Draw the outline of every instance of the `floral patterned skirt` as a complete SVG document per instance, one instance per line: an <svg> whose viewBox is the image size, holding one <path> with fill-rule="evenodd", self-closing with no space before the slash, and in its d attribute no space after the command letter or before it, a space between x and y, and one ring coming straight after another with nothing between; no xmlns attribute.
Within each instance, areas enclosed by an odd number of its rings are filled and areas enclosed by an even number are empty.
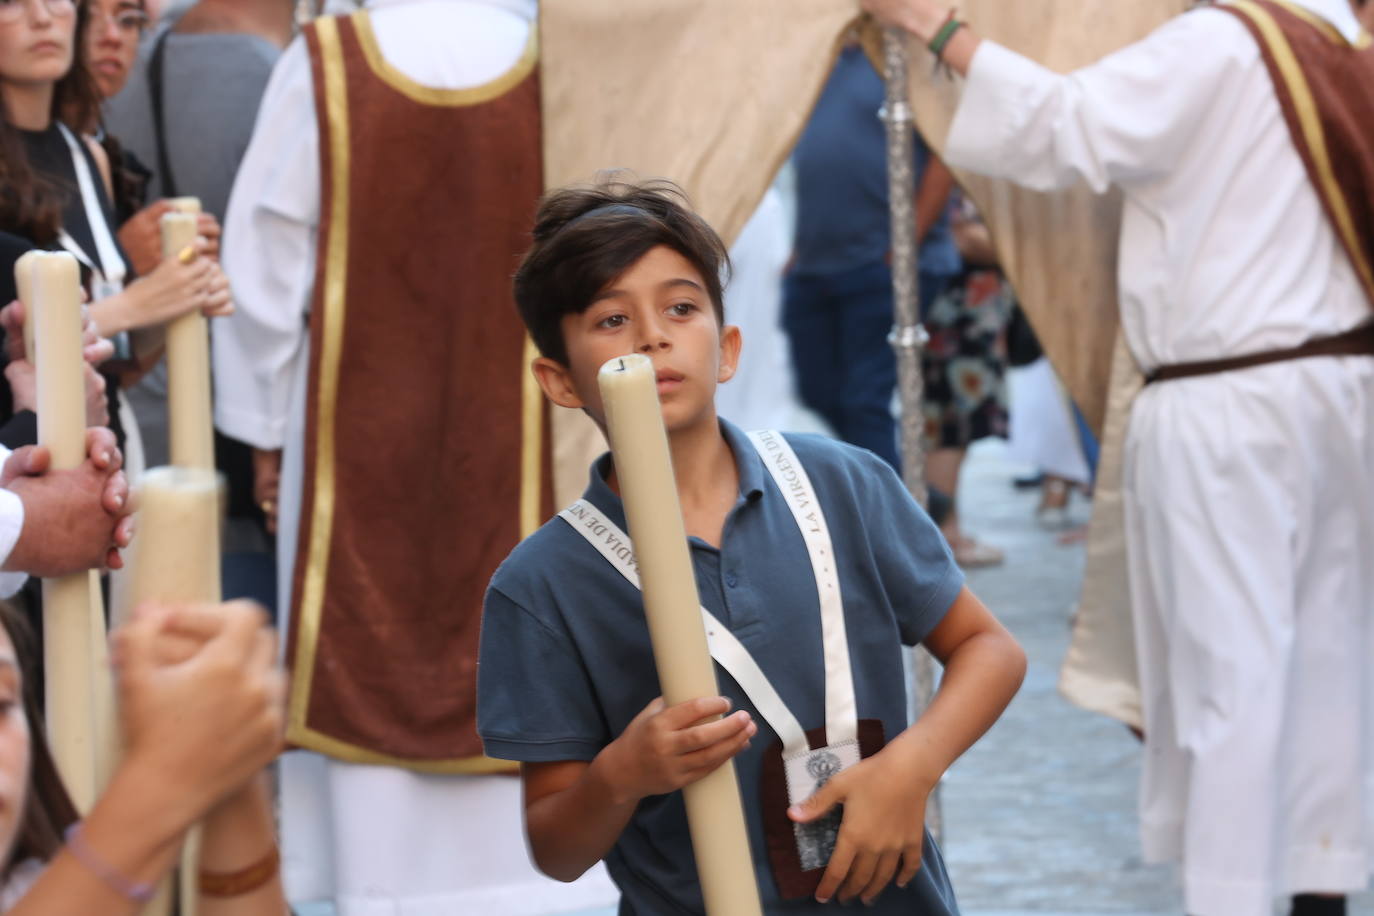
<svg viewBox="0 0 1374 916"><path fill-rule="evenodd" d="M974 269L957 276L930 305L923 323L931 337L923 353L924 413L928 448L962 448L981 438L992 436L1006 437L1008 428L1007 396L1004 378L1006 366L1005 332L1015 301L1013 290L1000 271L993 269Z"/></svg>

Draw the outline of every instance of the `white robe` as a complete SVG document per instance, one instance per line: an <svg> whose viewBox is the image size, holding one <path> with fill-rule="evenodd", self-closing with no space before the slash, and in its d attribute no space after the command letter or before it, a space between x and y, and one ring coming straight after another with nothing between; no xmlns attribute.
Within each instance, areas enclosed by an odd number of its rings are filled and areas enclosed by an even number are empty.
<svg viewBox="0 0 1374 916"><path fill-rule="evenodd" d="M0 489L0 565L7 560L17 544L21 534L25 518L23 502L17 494L7 489ZM12 597L22 588L28 577L27 573L18 571L12 572L0 571L0 599ZM7 447L0 445L0 468L8 461L12 453Z"/></svg>
<svg viewBox="0 0 1374 916"><path fill-rule="evenodd" d="M731 274L724 296L726 323L739 326L744 343L736 374L717 390L716 403L718 414L745 429L789 428L799 407L793 390L792 369L786 337L780 325L782 301L782 275L791 252L792 226L782 192L776 184L768 191L730 250Z"/></svg>
<svg viewBox="0 0 1374 916"><path fill-rule="evenodd" d="M1293 361L1149 386L1135 401L1126 444L1124 482L1130 577L1147 738L1140 806L1145 853L1150 860L1183 859L1186 911L1197 916L1270 916L1273 896L1303 891L1342 892L1365 887L1374 858L1374 562L1374 361L1362 356ZM1121 319L1128 345L1141 368L1285 348L1364 323L1372 313L1291 141L1256 43L1236 16L1204 8L1177 18L1141 42L1067 76L1057 75L988 42L975 55L945 153L951 164L1046 190L1084 180L1097 190L1116 184L1125 194L1119 269ZM1360 30L1345 0L1299 0L1353 40Z"/></svg>
<svg viewBox="0 0 1374 916"><path fill-rule="evenodd" d="M1069 402L1048 359L1043 356L1029 365L1008 370L1008 384L1010 392L1009 455L1017 464L1080 484L1091 483L1092 472L1088 465Z"/></svg>
<svg viewBox="0 0 1374 916"><path fill-rule="evenodd" d="M616 893L601 865L570 886L542 877L530 864L524 842L519 780L510 776L435 776L393 768L344 763L299 750L283 756L281 768L283 870L289 899L294 903L332 898L341 916L436 916L458 913L539 914L577 910L614 901ZM280 623L286 624L299 517L308 347L305 319L313 288L320 200L317 124L308 54L299 38L282 55L266 91L252 141L240 168L226 218L226 231L240 240L224 256L239 311L215 327L216 421L222 431L261 449L284 449L278 544ZM524 48L535 13L535 0L384 0L370 4L380 49L388 61L419 83L448 90L483 84L511 68ZM406 150L397 150L398 167L403 167Z"/></svg>

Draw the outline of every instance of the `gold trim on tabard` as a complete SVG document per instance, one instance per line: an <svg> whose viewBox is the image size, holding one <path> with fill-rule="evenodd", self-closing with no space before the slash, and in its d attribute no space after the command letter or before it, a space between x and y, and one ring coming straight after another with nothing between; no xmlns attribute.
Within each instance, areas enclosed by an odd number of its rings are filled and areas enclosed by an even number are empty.
<svg viewBox="0 0 1374 916"><path fill-rule="evenodd" d="M486 83L477 86L459 89L444 89L427 86L414 80L387 61L380 48L367 11L361 10L350 16L369 66L377 76L390 86L418 103L436 106L470 106L497 98L514 88L532 72L538 61L537 28L532 25L526 45L518 61L505 73Z"/></svg>
<svg viewBox="0 0 1374 916"><path fill-rule="evenodd" d="M1267 10L1250 0L1235 0L1233 6L1244 14L1256 25L1273 57L1292 98L1317 176L1318 192L1328 202L1336 230L1366 290L1374 290L1374 270L1363 253L1348 205L1334 174L1319 113L1309 85L1295 54L1278 24Z"/></svg>
<svg viewBox="0 0 1374 916"><path fill-rule="evenodd" d="M523 359L521 363L522 378L521 385L522 432L521 445L521 475L519 509L519 530L522 539L534 532L542 523L541 511L542 501L543 403L542 391L530 366L540 354L528 335L525 340Z"/></svg>
<svg viewBox="0 0 1374 916"><path fill-rule="evenodd" d="M299 612L296 616L296 656L294 660L287 739L308 746L303 740L317 650L334 513L334 415L344 324L344 301L348 247L349 195L348 191L349 121L344 67L336 19L322 18L315 24L324 82L324 116L328 126L331 167L331 214L319 319L321 323L315 461L305 472L313 474L315 485Z"/></svg>
<svg viewBox="0 0 1374 916"><path fill-rule="evenodd" d="M300 608L296 618L297 633L286 737L292 744L352 763L396 766L422 772L447 774L508 772L518 765L481 756L432 760L417 760L395 757L347 742L309 727L307 720L325 595L335 502L335 411L344 334L349 240L350 123L345 70L336 19L323 17L315 22L324 81L324 109L319 116L327 118L331 171L330 220L320 312L316 319L321 321L314 467L305 470L314 475L314 495Z"/></svg>
<svg viewBox="0 0 1374 916"><path fill-rule="evenodd" d="M1372 39L1369 32L1362 28L1353 45L1345 39L1344 35L1331 23L1309 10L1288 0L1273 0L1281 7L1312 25L1325 34L1329 41L1345 46L1352 46L1358 50L1363 50L1370 47Z"/></svg>

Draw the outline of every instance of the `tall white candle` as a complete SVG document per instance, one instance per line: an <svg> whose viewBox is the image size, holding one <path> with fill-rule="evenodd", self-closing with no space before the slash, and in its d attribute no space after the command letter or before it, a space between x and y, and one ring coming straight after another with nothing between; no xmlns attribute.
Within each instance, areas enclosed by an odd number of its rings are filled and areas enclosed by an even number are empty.
<svg viewBox="0 0 1374 916"><path fill-rule="evenodd" d="M90 573L82 572L43 582L43 617L47 722L54 754L65 784L79 810L88 811L97 794L97 756L100 733L95 720L96 677L107 677L105 670L96 671L97 656L103 656L97 635L104 632L100 604L93 601ZM36 361L38 440L51 451L53 470L72 470L85 461L85 411L81 295L78 266L74 257L65 253L41 253L29 259L32 317Z"/></svg>
<svg viewBox="0 0 1374 916"><path fill-rule="evenodd" d="M37 250L30 250L21 255L15 262L15 270L17 297L24 305L26 312L24 327L25 353L29 362L33 363L36 358L34 347L34 332L35 324L32 312L32 279L34 259L44 254Z"/></svg>
<svg viewBox="0 0 1374 916"><path fill-rule="evenodd" d="M92 692L93 748L97 797L108 786L120 756L120 741L114 683L110 661L104 597L102 590L102 575L97 569L87 572L89 589L93 679Z"/></svg>
<svg viewBox="0 0 1374 916"><path fill-rule="evenodd" d="M612 359L601 368L598 378L615 466L640 575L645 611L664 700L669 706L719 692L705 634L679 499L651 360L638 354ZM707 912L711 916L752 916L761 912L743 808L733 763L729 762L683 790L694 851Z"/></svg>
<svg viewBox="0 0 1374 916"><path fill-rule="evenodd" d="M168 323L166 333L170 459L172 464L185 467L214 468L208 329L205 317L197 310L181 316ZM175 211L163 215L160 222L164 258L173 258L196 240L197 220L194 214Z"/></svg>
<svg viewBox="0 0 1374 916"><path fill-rule="evenodd" d="M166 466L152 469L141 477L138 490L138 535L131 555L128 600L133 607L144 601L202 603L220 601L220 542L221 484L218 475L209 468ZM198 900L195 877L199 859L199 829L190 833L183 850L180 908L185 916L195 916ZM171 912L173 896L166 882L144 912L144 916L161 916Z"/></svg>

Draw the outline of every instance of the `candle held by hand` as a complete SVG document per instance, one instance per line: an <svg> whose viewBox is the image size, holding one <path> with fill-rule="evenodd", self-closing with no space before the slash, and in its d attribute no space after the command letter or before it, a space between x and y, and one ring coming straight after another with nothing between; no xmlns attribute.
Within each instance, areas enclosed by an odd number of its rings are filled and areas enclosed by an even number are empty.
<svg viewBox="0 0 1374 916"><path fill-rule="evenodd" d="M669 706L719 692L707 643L652 360L637 354L611 359L599 370L598 381L606 416L607 430L639 571L647 621L664 699ZM742 803L733 762L727 762L704 778L682 789L707 912L711 916L750 916L761 913Z"/></svg>

